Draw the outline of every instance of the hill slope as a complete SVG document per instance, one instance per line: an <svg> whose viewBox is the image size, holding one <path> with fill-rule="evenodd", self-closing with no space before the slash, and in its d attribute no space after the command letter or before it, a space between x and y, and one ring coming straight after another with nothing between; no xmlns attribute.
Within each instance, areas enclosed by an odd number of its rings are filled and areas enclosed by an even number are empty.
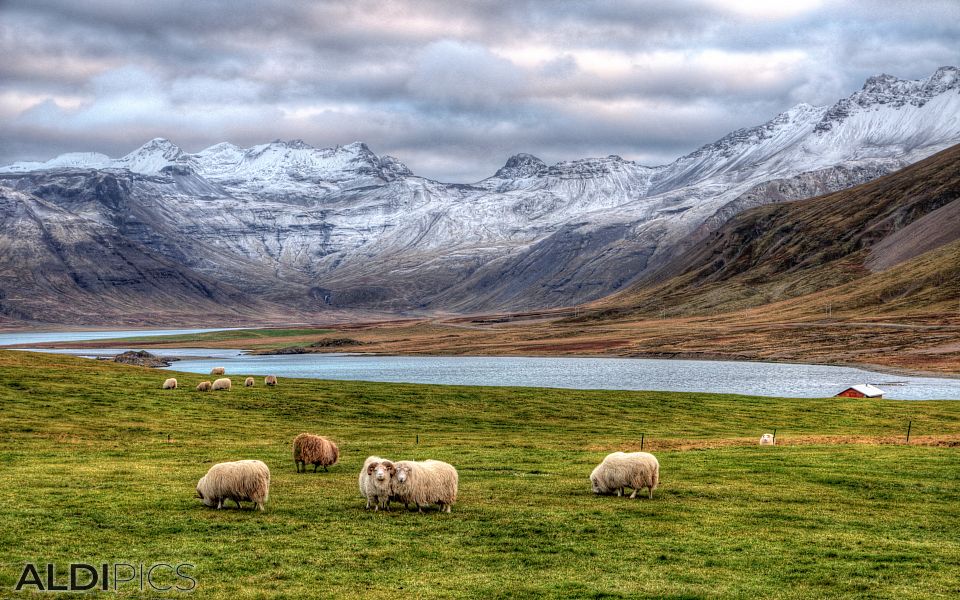
<svg viewBox="0 0 960 600"><path fill-rule="evenodd" d="M872 304L903 308L913 297L919 305L942 300L956 294L957 284L951 259L956 253L952 243L960 238L957 217L960 205L960 146L955 146L905 169L855 188L807 200L766 205L737 215L697 246L678 257L658 273L623 293L597 303L602 306L670 314L703 314L747 308L844 286L832 294L846 299L863 307ZM920 296L921 266L925 266L924 276L932 277L938 290ZM897 304L891 305L891 289L900 289ZM922 256L925 260L907 263Z"/></svg>
<svg viewBox="0 0 960 600"><path fill-rule="evenodd" d="M277 307L255 299L235 288L193 271L129 239L112 226L91 221L34 196L0 187L0 314L10 320L45 323L57 322L75 325L110 323L139 325L189 322L230 323L234 322L255 323L257 318L278 312Z"/></svg>

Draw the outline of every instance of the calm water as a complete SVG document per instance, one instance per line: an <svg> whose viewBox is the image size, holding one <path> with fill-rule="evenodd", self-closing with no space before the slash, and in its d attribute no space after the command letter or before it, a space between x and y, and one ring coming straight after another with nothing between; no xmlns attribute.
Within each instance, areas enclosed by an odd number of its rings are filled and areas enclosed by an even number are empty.
<svg viewBox="0 0 960 600"><path fill-rule="evenodd" d="M291 377L409 383L547 387L581 389L608 389L735 393L782 397L829 397L854 384L871 383L885 390L887 398L916 400L933 399L960 399L960 379L891 375L847 367L759 362L592 358L498 357L404 357L345 354L314 354L267 356L246 355L243 350L201 349L156 349L155 354L182 357L169 368L179 371L207 374L213 366L224 366L231 375L272 375ZM172 329L166 330L18 333L0 334L0 346L48 342L180 334L223 330L219 329ZM111 356L132 348L122 347L106 349L73 349L55 351L84 356Z"/></svg>
<svg viewBox="0 0 960 600"><path fill-rule="evenodd" d="M717 361L593 358L477 357L408 357L316 354L269 356L245 355L242 350L166 349L155 353L184 358L170 366L172 370L208 374L212 366L225 366L228 374L237 376L275 374L281 377L298 377L343 380L473 385L553 387L557 388L649 390L730 393L785 397L827 397L857 383L873 383L888 393L886 397L894 399L960 399L960 379L889 375L852 368L800 364ZM94 351L102 356L123 352L125 348ZM92 350L67 350L71 354L90 355Z"/></svg>
<svg viewBox="0 0 960 600"><path fill-rule="evenodd" d="M230 330L230 328L220 328L218 329L178 329L156 330L130 330L96 331L52 332L28 332L0 333L0 346L6 346L23 345L39 343L50 343L64 341L82 341L131 337L141 337L201 333L205 332Z"/></svg>

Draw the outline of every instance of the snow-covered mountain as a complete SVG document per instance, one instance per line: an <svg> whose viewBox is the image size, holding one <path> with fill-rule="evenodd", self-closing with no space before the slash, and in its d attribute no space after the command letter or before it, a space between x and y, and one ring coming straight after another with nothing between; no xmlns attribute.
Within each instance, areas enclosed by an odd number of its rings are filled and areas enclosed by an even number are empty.
<svg viewBox="0 0 960 600"><path fill-rule="evenodd" d="M154 139L120 159L94 153L71 153L43 163L21 162L0 169L0 184L35 195L95 224L108 225L140 244L195 271L301 307L324 305L467 311L528 308L578 303L608 294L659 265L739 211L765 202L796 199L859 184L960 142L960 75L955 67L942 67L927 79L908 81L885 75L869 78L863 89L831 106L797 105L758 127L738 130L666 165L650 167L614 156L548 164L529 154L515 154L490 178L471 184L448 184L416 176L396 158L376 155L364 143L317 149L301 141L277 141L248 148L222 143L192 154L163 139Z"/></svg>

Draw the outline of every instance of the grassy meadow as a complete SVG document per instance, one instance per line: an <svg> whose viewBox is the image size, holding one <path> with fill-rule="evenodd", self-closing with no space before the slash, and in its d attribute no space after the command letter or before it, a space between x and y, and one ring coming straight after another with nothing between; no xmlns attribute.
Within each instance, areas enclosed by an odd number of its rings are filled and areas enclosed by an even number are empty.
<svg viewBox="0 0 960 600"><path fill-rule="evenodd" d="M764 398L728 395L410 385L282 379L277 388L241 388L243 374L232 373L233 391L201 394L192 390L202 375L176 373L182 389L164 392L159 385L171 373L62 356L0 352L0 597L30 597L11 592L25 563L190 562L201 598L707 598L952 598L960 595L960 402ZM373 453L396 459L442 459L459 467L461 495L451 514L364 511L356 476L365 457ZM206 509L193 497L196 482L214 462L256 457L270 465L273 481L267 511ZM593 496L587 476L608 451L639 448L641 433L661 463L661 484L653 500ZM296 474L290 453L290 440L303 430L330 436L340 444L342 460L327 473ZM781 446L761 449L755 440L775 427ZM910 445L901 443L909 420L914 438ZM136 587L111 595L140 596Z"/></svg>

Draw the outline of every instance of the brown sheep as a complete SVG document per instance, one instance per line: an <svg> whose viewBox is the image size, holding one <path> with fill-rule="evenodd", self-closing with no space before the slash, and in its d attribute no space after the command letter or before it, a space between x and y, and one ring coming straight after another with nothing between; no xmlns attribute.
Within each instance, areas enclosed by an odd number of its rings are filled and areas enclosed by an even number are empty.
<svg viewBox="0 0 960 600"><path fill-rule="evenodd" d="M247 387L252 387L255 385L255 381L253 377L248 377L245 379L244 386Z"/></svg>
<svg viewBox="0 0 960 600"><path fill-rule="evenodd" d="M265 385L270 386L276 386L277 384L277 377L274 375L269 375L265 377L264 381Z"/></svg>
<svg viewBox="0 0 960 600"><path fill-rule="evenodd" d="M298 473L301 473L301 464L304 472L306 472L306 464L313 464L315 473L318 466L323 466L324 471L329 471L327 467L337 464L339 457L339 449L335 443L324 437L302 432L293 440L293 456Z"/></svg>
<svg viewBox="0 0 960 600"><path fill-rule="evenodd" d="M209 381L203 381L196 386L196 391L205 392L212 390L212 383Z"/></svg>

